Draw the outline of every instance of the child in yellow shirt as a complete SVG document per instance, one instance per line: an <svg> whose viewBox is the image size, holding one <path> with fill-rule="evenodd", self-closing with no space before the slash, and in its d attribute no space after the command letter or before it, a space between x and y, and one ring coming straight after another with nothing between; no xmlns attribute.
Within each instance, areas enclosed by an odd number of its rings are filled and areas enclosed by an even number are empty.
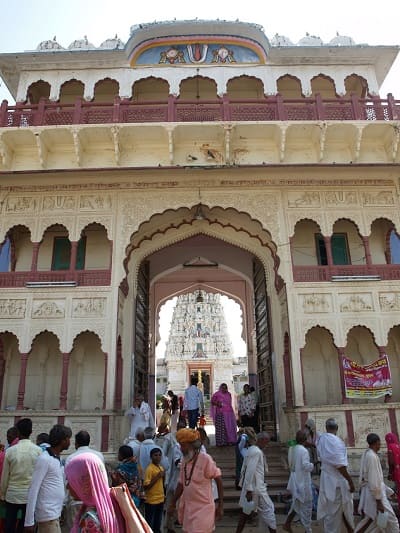
<svg viewBox="0 0 400 533"><path fill-rule="evenodd" d="M162 456L162 451L158 448L153 448L150 453L151 462L146 469L143 484L146 496L145 507L145 518L154 533L161 533L161 525L165 498L164 489L164 481L165 473L164 469L160 464Z"/></svg>

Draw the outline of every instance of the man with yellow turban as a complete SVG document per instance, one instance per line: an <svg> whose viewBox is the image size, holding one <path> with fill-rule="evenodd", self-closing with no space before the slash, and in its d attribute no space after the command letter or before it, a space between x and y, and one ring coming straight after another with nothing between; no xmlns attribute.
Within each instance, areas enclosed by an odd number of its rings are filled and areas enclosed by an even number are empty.
<svg viewBox="0 0 400 533"><path fill-rule="evenodd" d="M214 461L208 454L200 453L201 444L199 432L194 429L179 429L176 435L176 439L180 445L183 456L180 469L180 478L174 496L168 509L168 514L173 514L177 502L179 499L178 514L178 520L182 525L184 533L213 533L215 526L215 520L219 520L223 514L223 489L220 469L216 465ZM211 485L212 478L216 482L218 493L218 503L216 508L214 502Z"/></svg>

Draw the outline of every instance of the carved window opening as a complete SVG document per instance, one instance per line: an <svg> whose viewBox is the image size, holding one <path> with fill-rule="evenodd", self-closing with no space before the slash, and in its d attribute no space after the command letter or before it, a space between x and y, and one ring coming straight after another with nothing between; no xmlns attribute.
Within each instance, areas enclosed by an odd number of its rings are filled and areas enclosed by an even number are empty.
<svg viewBox="0 0 400 533"><path fill-rule="evenodd" d="M350 254L348 245L347 234L343 233L334 233L331 238L331 245L333 264L336 265L347 265L351 264ZM324 238L320 233L315 236L316 245L316 249L318 260L318 264L324 266L328 265L327 253Z"/></svg>
<svg viewBox="0 0 400 533"><path fill-rule="evenodd" d="M337 95L334 81L329 77L321 74L311 79L312 96L315 96L316 94L320 94L322 98L335 98L339 95Z"/></svg>
<svg viewBox="0 0 400 533"><path fill-rule="evenodd" d="M67 237L55 237L53 243L52 265L51 269L52 271L63 270L69 270L70 266L71 250L71 243ZM84 270L85 260L86 238L82 237L78 243L76 262L75 269L78 270Z"/></svg>
<svg viewBox="0 0 400 533"><path fill-rule="evenodd" d="M360 98L366 98L368 95L368 84L366 80L362 77L355 74L353 74L345 78L345 83L346 95L348 98L352 94L356 94Z"/></svg>
<svg viewBox="0 0 400 533"><path fill-rule="evenodd" d="M41 98L49 99L51 86L50 84L42 80L40 80L34 83L33 83L28 87L27 94L27 102L30 104L38 104Z"/></svg>
<svg viewBox="0 0 400 533"><path fill-rule="evenodd" d="M169 85L167 81L160 78L151 77L143 79L137 81L133 84L132 93L132 100L136 102L151 101L166 102L168 98L169 92Z"/></svg>
<svg viewBox="0 0 400 533"><path fill-rule="evenodd" d="M227 84L227 94L230 99L260 99L264 98L264 88L263 84L261 80L257 78L249 76L240 76L240 77L229 80Z"/></svg>
<svg viewBox="0 0 400 533"><path fill-rule="evenodd" d="M95 84L93 101L98 102L112 102L115 97L119 95L119 84L116 80L108 78L99 81Z"/></svg>
<svg viewBox="0 0 400 533"><path fill-rule="evenodd" d="M390 258L390 264L400 264L400 237L398 233L393 229L392 229L389 236L389 251L390 255L389 260Z"/></svg>
<svg viewBox="0 0 400 533"><path fill-rule="evenodd" d="M285 99L299 99L303 98L301 83L299 79L291 75L286 75L281 77L277 81L277 92Z"/></svg>
<svg viewBox="0 0 400 533"><path fill-rule="evenodd" d="M9 237L7 236L0 249L0 272L8 272L10 271L11 261L11 241Z"/></svg>
<svg viewBox="0 0 400 533"><path fill-rule="evenodd" d="M84 83L78 80L74 79L68 81L63 84L60 89L60 93L59 102L64 104L73 103L75 102L76 98L83 98L84 94Z"/></svg>

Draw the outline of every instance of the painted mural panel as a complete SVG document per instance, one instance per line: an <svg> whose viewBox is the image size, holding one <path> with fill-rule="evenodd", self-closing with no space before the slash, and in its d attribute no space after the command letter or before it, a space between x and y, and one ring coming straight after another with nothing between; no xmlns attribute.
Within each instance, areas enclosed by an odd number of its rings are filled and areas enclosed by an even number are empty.
<svg viewBox="0 0 400 533"><path fill-rule="evenodd" d="M168 65L183 64L221 64L225 65L239 63L249 63L258 64L261 62L258 54L253 50L244 46L233 44L217 43L180 43L155 46L145 50L136 58L135 65L162 64Z"/></svg>

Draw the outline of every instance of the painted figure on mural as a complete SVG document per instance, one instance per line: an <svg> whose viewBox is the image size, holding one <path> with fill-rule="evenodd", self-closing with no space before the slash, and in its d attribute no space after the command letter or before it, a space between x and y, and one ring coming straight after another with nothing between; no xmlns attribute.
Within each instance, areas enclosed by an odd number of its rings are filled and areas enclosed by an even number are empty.
<svg viewBox="0 0 400 533"><path fill-rule="evenodd" d="M183 63L187 62L185 60L183 51L173 47L172 47L162 52L161 51L159 63L161 64L164 63L174 64L177 63Z"/></svg>
<svg viewBox="0 0 400 533"><path fill-rule="evenodd" d="M213 56L212 63L233 63L237 61L234 58L234 51L230 50L223 46L222 46L217 49L213 50Z"/></svg>

